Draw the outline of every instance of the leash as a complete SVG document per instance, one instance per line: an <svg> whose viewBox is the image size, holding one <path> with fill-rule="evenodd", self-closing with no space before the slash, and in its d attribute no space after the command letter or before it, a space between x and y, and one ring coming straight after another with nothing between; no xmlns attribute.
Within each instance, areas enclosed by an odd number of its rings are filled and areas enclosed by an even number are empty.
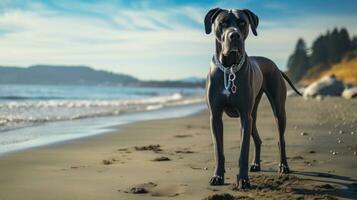
<svg viewBox="0 0 357 200"><path fill-rule="evenodd" d="M215 54L212 59L213 64L214 64L223 72L224 76L224 86L225 90L223 90L223 93L228 96L230 93L230 89L232 93L235 94L237 90L237 87L234 82L236 78L236 74L235 73L239 71L242 67L245 61L246 55L247 54L243 54L243 56L239 63L238 64L234 64L230 67L228 68L223 66Z"/></svg>

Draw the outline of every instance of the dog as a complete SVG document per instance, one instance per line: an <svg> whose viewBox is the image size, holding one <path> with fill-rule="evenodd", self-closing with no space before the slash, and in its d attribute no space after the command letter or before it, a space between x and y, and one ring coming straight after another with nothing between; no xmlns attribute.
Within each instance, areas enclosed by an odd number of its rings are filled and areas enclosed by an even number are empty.
<svg viewBox="0 0 357 200"><path fill-rule="evenodd" d="M287 161L284 134L286 126L286 119L285 104L287 91L284 78L298 95L302 95L294 86L287 76L287 75L280 71L274 62L267 58L263 57L248 56L245 51L245 41L249 33L249 27L255 36L257 36L257 29L259 22L258 16L248 9L236 9L230 10L218 8L213 8L207 13L204 20L206 34L211 34L213 25L213 31L215 38L216 51L212 60L206 83L206 99L210 113L210 125L214 144L216 165L214 175L209 182L212 185L224 185L225 161L223 147L223 127L222 114L225 113L230 117L240 117L241 125L241 141L239 163L238 161L239 169L236 179L236 187L239 189L246 189L250 187L248 175L248 170L249 166L248 162L249 154L250 136L252 136L255 146L255 156L252 164L250 168L250 172L256 172L261 170L260 161L261 142L256 125L257 115L257 108L263 93L265 93L269 100L276 120L279 132L279 140L278 144L280 153L279 173L290 173Z"/></svg>

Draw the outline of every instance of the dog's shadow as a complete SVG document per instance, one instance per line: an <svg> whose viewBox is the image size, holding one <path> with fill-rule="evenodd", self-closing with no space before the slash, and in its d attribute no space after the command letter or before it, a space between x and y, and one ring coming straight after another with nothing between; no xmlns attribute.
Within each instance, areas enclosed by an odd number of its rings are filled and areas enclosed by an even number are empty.
<svg viewBox="0 0 357 200"><path fill-rule="evenodd" d="M293 171L289 174L294 175L304 179L312 180L320 185L327 187L322 189L312 187L310 188L293 188L292 191L297 194L306 195L332 195L340 198L351 199L357 199L357 179L352 178L347 176L343 176L329 173L318 172L300 171ZM262 172L269 173L276 173L276 171L270 170L262 170Z"/></svg>

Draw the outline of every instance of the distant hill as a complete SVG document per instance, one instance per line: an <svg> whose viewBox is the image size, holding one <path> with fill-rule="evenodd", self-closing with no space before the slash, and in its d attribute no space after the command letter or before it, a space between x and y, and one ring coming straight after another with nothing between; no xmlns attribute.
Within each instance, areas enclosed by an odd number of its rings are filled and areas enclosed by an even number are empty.
<svg viewBox="0 0 357 200"><path fill-rule="evenodd" d="M192 76L193 77L189 77L178 80L186 83L198 83L203 82L207 79L203 78Z"/></svg>
<svg viewBox="0 0 357 200"><path fill-rule="evenodd" d="M27 84L50 85L132 85L139 86L162 87L204 87L204 81L188 82L179 80L175 81L142 81L132 76L123 74L107 72L108 71L95 70L86 66L63 66L41 65L35 65L27 68L15 67L8 67L0 66L0 84Z"/></svg>
<svg viewBox="0 0 357 200"><path fill-rule="evenodd" d="M83 66L60 66L40 65L37 65L26 68L14 67L0 67L0 84L43 84L76 85L84 85L107 84L126 84L138 82L139 80L131 76L127 75L110 73L110 72L95 70L89 67Z"/></svg>
<svg viewBox="0 0 357 200"><path fill-rule="evenodd" d="M331 75L335 75L337 79L341 80L345 83L356 85L357 85L357 58L353 58L355 59L348 60L344 60L341 62L332 66L331 68L320 73L315 75L303 78L300 82L303 85L307 85L321 78L322 77Z"/></svg>

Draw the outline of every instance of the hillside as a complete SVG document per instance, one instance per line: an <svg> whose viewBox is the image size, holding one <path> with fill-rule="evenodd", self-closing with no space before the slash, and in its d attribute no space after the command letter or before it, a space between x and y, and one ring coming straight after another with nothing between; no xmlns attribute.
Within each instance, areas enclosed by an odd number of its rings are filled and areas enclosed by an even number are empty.
<svg viewBox="0 0 357 200"><path fill-rule="evenodd" d="M37 65L26 68L14 67L0 67L0 84L50 84L70 85L85 84L89 85L100 84L122 84L133 83L138 82L138 79L128 75L110 73L110 72L95 70L89 67L83 66L59 66L41 65Z"/></svg>
<svg viewBox="0 0 357 200"><path fill-rule="evenodd" d="M323 71L314 76L307 78L306 77L302 79L299 83L302 85L307 85L321 78L322 77L334 74L337 78L337 79L341 80L345 83L354 84L352 85L357 85L357 58L355 58L351 60L344 60L341 62L332 66L330 69Z"/></svg>
<svg viewBox="0 0 357 200"><path fill-rule="evenodd" d="M187 79L181 80L153 81L143 81L129 75L107 72L108 71L95 70L86 66L63 66L41 65L37 65L26 68L18 67L8 67L0 66L0 84L24 84L47 85L129 85L153 87L204 87L204 79L195 82L185 81Z"/></svg>
<svg viewBox="0 0 357 200"><path fill-rule="evenodd" d="M287 73L293 82L298 82L306 84L321 76L333 73L338 73L343 80L346 82L354 83L355 81L353 74L356 71L355 62L348 62L357 57L357 36L353 36L351 37L346 28L335 28L331 31L329 30L324 34L319 35L315 40L313 40L311 45L307 45L302 38L298 39L294 51L289 57L287 65ZM347 71L351 69L351 72Z"/></svg>

